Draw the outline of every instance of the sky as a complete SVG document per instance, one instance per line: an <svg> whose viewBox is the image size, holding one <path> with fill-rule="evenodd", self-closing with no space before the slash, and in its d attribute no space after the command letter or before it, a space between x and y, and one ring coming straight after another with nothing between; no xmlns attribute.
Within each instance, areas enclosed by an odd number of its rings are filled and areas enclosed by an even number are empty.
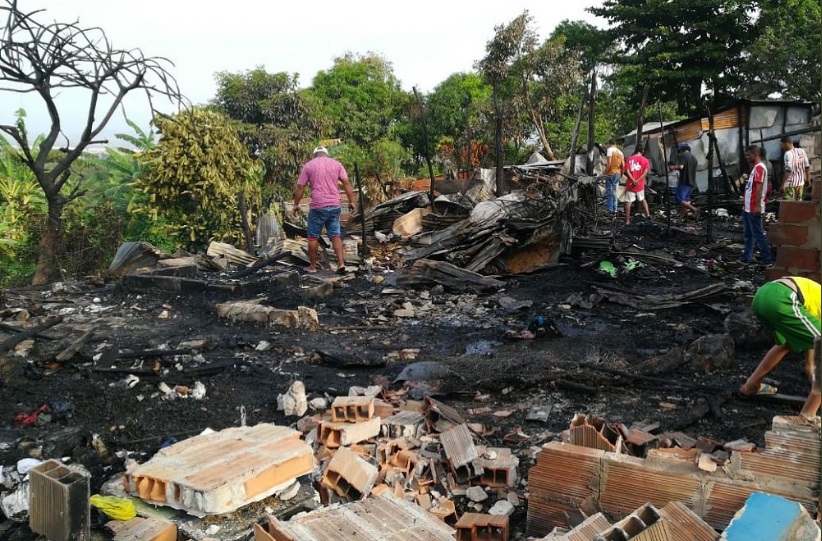
<svg viewBox="0 0 822 541"><path fill-rule="evenodd" d="M509 22L527 9L542 40L548 37L557 24L566 19L583 20L601 27L603 22L584 11L594 0L470 2L419 0L408 2L390 2L371 0L334 1L324 0L301 1L241 0L219 3L213 0L19 0L24 10L44 9L39 20L69 22L79 21L82 26L100 26L107 34L114 47L122 49L140 48L146 56L163 56L175 64L168 70L175 76L184 95L194 104L207 103L216 93L214 74L218 72L242 72L261 66L269 72L299 73L301 87L309 87L316 72L332 68L334 59L348 52L359 54L378 53L390 62L404 89L429 92L453 73L471 71L475 62L484 56L486 43L494 37L494 27ZM0 91L0 124L14 124L14 112L24 107L30 136L46 132L51 125L41 101L32 96ZM80 132L88 103L87 96L63 92L58 102L70 147ZM139 97L126 100L126 115L144 129L148 129L151 116L147 102ZM119 112L101 135L116 145L115 133L132 133ZM166 101L154 103L163 112L174 112L174 107Z"/></svg>

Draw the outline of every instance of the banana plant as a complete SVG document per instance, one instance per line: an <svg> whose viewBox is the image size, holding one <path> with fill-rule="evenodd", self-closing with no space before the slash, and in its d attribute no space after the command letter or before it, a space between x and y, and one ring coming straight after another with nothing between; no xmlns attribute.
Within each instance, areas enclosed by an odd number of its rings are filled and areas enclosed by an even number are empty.
<svg viewBox="0 0 822 541"><path fill-rule="evenodd" d="M32 212L45 212L45 198L35 177L29 168L25 166L18 151L4 138L0 137L0 216L2 216L4 226L0 236L7 241L19 241L25 238L27 233L23 222L26 214Z"/></svg>

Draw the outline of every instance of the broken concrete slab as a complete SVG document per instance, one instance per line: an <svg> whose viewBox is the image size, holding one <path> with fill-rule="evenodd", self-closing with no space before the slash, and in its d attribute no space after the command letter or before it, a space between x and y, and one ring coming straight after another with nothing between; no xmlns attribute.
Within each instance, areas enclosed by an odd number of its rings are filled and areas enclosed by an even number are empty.
<svg viewBox="0 0 822 541"><path fill-rule="evenodd" d="M217 304L216 308L218 317L235 321L258 323L273 326L280 325L291 328L305 328L311 330L317 330L320 326L317 313L313 308L301 306L296 310L283 310L260 304L261 300L255 301L240 301Z"/></svg>
<svg viewBox="0 0 822 541"><path fill-rule="evenodd" d="M331 539L338 541L393 541L417 539L423 539L427 541L454 541L455 530L419 506L394 496L388 491L379 496L344 504L336 504L305 513L298 514L285 522L270 516L266 525L254 524L255 541L325 541Z"/></svg>
<svg viewBox="0 0 822 541"><path fill-rule="evenodd" d="M804 507L794 502L778 496L761 493L754 493L749 496L744 505L734 517L720 538L721 541L819 541L822 537L819 527Z"/></svg>
<svg viewBox="0 0 822 541"><path fill-rule="evenodd" d="M269 424L260 424L252 427L238 427L192 437L161 450L148 461L128 471L124 481L126 491L150 503L182 509L196 516L227 513L271 495L289 486L295 478L309 473L315 468L312 448L300 439L300 433L290 428Z"/></svg>

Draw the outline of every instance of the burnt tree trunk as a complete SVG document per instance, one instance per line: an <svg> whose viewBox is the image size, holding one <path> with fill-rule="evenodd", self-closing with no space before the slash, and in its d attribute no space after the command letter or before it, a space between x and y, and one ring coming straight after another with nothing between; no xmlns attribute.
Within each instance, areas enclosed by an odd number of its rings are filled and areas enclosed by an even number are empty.
<svg viewBox="0 0 822 541"><path fill-rule="evenodd" d="M496 195L498 197L504 194L504 159L503 136L503 120L502 107L500 103L499 96L498 83L494 83L493 98L495 114L495 136L496 172Z"/></svg>
<svg viewBox="0 0 822 541"><path fill-rule="evenodd" d="M62 215L66 202L65 198L59 193L46 193L48 213L45 227L39 245L39 256L34 277L31 285L44 285L56 277L58 273L56 258L62 224Z"/></svg>

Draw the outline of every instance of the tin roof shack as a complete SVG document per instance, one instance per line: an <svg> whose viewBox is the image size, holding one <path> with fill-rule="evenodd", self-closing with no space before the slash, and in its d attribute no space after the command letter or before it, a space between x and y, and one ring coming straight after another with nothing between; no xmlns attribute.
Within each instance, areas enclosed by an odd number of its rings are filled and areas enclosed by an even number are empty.
<svg viewBox="0 0 822 541"><path fill-rule="evenodd" d="M714 126L721 160L729 177L736 180L747 168L744 157L744 148L750 144L764 145L767 158L774 166L775 178L781 178L781 153L780 138L785 135L794 136L805 149L811 145L812 118L815 104L809 102L770 100L740 100L734 104L713 112ZM665 124L663 129L658 125L648 124L643 128L643 139L647 145L646 156L652 163L652 170L658 175L664 175L665 167L660 139L663 130L665 134L665 155L669 157L678 143L688 143L698 162L697 187L700 192L707 192L708 185L709 119L707 115ZM636 147L636 131L624 136L624 144L626 157ZM718 162L714 158L715 178L719 177Z"/></svg>

